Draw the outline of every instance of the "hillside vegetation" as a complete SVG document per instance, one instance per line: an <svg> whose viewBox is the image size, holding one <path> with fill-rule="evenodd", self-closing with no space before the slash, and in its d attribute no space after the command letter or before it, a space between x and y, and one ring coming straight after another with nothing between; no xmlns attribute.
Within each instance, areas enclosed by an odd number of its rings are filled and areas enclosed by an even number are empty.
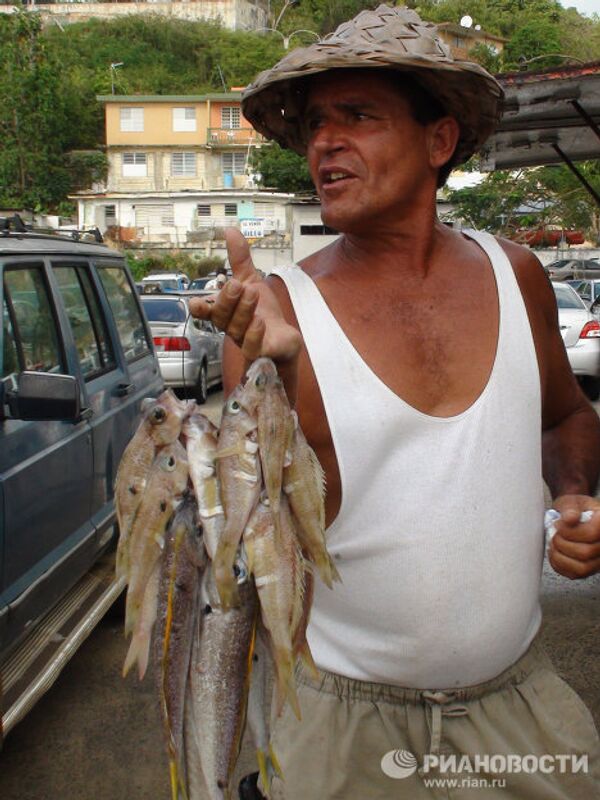
<svg viewBox="0 0 600 800"><path fill-rule="evenodd" d="M42 30L38 15L23 10L0 19L0 206L62 211L70 208L66 196L105 175L103 108L95 99L98 94L110 94L113 85L118 94L170 94L201 93L246 85L261 70L273 65L283 54L283 37L273 33L233 32L209 22L189 22L152 15L122 17L112 20L97 20L61 27L52 24ZM520 58L536 59L535 67L565 62L556 53L586 60L600 59L600 17L586 18L552 0L407 0L407 5L417 10L425 20L458 22L467 13L486 30L508 38L503 58L480 46L471 55L494 72L517 68ZM304 28L323 35L362 8L376 7L379 3L355 0L300 0L288 5L278 27L285 36ZM280 178L271 152L266 170L271 184L285 190L290 175L300 175L287 156ZM315 40L313 36L296 33L291 46ZM283 7L282 0L271 2L272 24ZM121 69L110 70L113 62L123 62Z"/></svg>

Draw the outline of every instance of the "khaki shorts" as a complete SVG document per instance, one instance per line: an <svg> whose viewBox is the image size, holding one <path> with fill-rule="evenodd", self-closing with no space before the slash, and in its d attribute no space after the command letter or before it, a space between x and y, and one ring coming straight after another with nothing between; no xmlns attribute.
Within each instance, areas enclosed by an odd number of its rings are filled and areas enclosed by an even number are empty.
<svg viewBox="0 0 600 800"><path fill-rule="evenodd" d="M322 672L317 680L300 670L297 678L302 720L298 723L288 705L272 725L272 745L281 765L284 781L273 781L272 800L488 800L595 800L600 797L600 744L592 716L576 693L559 677L536 642L518 662L491 682L453 691L423 691L361 682Z"/></svg>

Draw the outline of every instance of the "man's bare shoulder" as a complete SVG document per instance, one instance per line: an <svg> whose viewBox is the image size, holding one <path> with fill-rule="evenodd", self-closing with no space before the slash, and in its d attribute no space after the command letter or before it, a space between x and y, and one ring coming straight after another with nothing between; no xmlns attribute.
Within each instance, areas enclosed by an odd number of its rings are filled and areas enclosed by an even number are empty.
<svg viewBox="0 0 600 800"><path fill-rule="evenodd" d="M500 237L495 237L508 257L511 263L525 302L529 310L535 308L543 312L545 317L554 324L556 302L551 284L539 260L531 250L510 240Z"/></svg>

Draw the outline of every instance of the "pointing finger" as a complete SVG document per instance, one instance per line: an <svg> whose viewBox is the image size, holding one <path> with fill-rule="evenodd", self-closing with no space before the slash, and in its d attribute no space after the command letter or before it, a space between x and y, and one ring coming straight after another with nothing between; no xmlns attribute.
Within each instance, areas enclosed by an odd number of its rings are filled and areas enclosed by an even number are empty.
<svg viewBox="0 0 600 800"><path fill-rule="evenodd" d="M224 230L229 261L233 275L237 279L241 281L248 282L260 280L259 276L253 263L248 243L240 231L234 228L227 228Z"/></svg>

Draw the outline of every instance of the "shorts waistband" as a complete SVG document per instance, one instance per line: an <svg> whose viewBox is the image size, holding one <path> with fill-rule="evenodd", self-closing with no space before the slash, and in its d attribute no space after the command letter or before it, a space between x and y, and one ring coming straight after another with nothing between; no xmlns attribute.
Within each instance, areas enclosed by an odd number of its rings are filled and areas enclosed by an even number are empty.
<svg viewBox="0 0 600 800"><path fill-rule="evenodd" d="M419 689L361 681L336 674L319 670L317 675L312 674L302 665L298 665L296 679L301 684L351 701L384 702L396 704L441 704L463 702L479 698L509 686L518 685L535 670L541 668L551 668L551 664L538 638L535 638L525 653L513 664L493 679L467 687Z"/></svg>

